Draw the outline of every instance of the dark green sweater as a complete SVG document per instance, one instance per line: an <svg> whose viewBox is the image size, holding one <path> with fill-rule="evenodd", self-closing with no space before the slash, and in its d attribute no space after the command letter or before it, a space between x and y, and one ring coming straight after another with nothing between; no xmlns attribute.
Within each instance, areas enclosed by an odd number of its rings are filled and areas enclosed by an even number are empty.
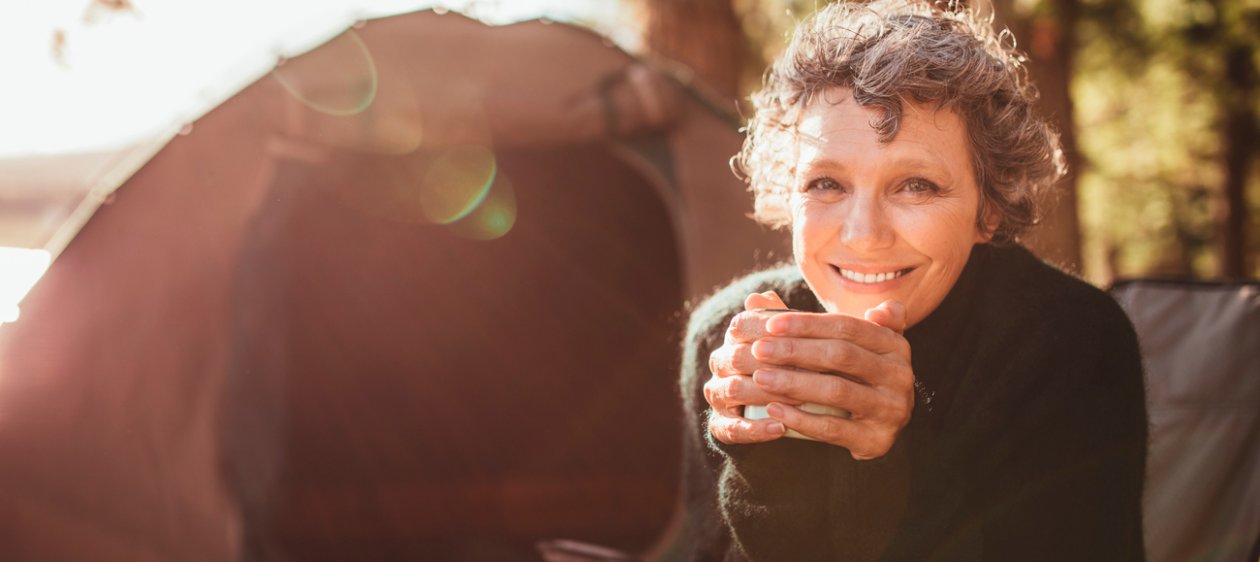
<svg viewBox="0 0 1260 562"><path fill-rule="evenodd" d="M684 483L692 558L700 560L829 561L852 560L1126 561L1143 559L1140 505L1147 439L1142 369L1134 332L1123 311L1106 293L1040 262L1023 248L976 247L960 279L936 311L907 332L919 394L911 420L888 455L873 461L854 461L845 448L790 438L756 445L726 445L715 442L706 430L703 384L709 377L707 358L722 342L725 327L749 293L775 289L794 310L822 311L794 267L761 272L736 281L694 310L685 343L681 382L686 416Z"/></svg>

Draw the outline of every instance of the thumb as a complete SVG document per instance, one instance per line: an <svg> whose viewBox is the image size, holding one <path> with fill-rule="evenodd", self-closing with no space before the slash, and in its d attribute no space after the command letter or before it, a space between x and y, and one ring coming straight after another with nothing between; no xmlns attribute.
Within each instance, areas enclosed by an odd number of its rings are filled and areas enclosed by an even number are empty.
<svg viewBox="0 0 1260 562"><path fill-rule="evenodd" d="M901 303L894 300L888 300L875 307L867 310L864 314L864 318L871 322L890 329L898 333L902 333L905 331L907 322L907 308Z"/></svg>
<svg viewBox="0 0 1260 562"><path fill-rule="evenodd" d="M774 291L767 291L762 293L755 293L748 295L745 300L745 310L751 310L769 308L773 309L775 308L784 309L789 308Z"/></svg>

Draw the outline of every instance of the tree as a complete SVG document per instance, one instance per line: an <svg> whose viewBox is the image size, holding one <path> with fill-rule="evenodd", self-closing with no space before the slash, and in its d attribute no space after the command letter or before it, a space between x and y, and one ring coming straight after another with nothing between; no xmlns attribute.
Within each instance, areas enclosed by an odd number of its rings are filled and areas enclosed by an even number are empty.
<svg viewBox="0 0 1260 562"><path fill-rule="evenodd" d="M1224 39L1221 47L1224 64L1222 87L1216 90L1220 109L1224 178L1217 219L1220 227L1218 274L1228 278L1241 278L1247 275L1246 251L1248 218L1249 211L1246 199L1246 185L1257 154L1257 145L1260 140L1260 118L1257 111L1257 66L1255 58L1257 34L1255 30L1260 21L1247 22L1247 19L1260 20L1260 10L1253 10L1248 18L1242 5L1230 6L1228 0L1214 0L1217 16L1213 21L1214 35Z"/></svg>
<svg viewBox="0 0 1260 562"><path fill-rule="evenodd" d="M713 88L716 92L733 100L739 96L740 76L746 53L744 37L739 19L730 0L642 0L644 7L644 30L645 44L651 53L687 65L702 82Z"/></svg>
<svg viewBox="0 0 1260 562"><path fill-rule="evenodd" d="M1145 275L1241 277L1256 272L1248 267L1248 229L1255 222L1246 195L1249 180L1253 182L1260 131L1257 122L1257 53L1260 49L1260 10L1240 0L1206 0L1180 4L1173 10L1150 0L1113 0L1106 2L1085 1L1078 27L1085 48L1073 83L1078 102L1085 109L1078 122L1084 138L1086 196L1090 202L1088 228L1101 252L1113 257L1110 268L1124 275Z"/></svg>
<svg viewBox="0 0 1260 562"><path fill-rule="evenodd" d="M1042 223L1025 242L1038 255L1072 271L1082 271L1080 222L1078 217L1077 182L1082 161L1077 146L1074 109L1070 89L1073 66L1078 0L1044 0L1031 5L1010 0L995 0L996 26L1009 28L1020 43L1016 45L1029 56L1027 63L1029 77L1040 93L1039 110L1057 127L1070 173L1057 184L1047 201Z"/></svg>

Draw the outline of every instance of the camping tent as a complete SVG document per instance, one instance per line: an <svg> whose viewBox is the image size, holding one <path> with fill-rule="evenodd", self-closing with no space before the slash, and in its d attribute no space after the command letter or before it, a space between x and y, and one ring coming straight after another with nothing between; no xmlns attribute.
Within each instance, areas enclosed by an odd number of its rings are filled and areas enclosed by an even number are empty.
<svg viewBox="0 0 1260 562"><path fill-rule="evenodd" d="M80 229L23 303L22 319L0 329L0 553L6 559L180 560L273 559L530 559L534 540L567 536L641 551L662 530L673 508L677 465L674 365L683 304L757 263L782 257L783 240L746 219L750 198L725 165L740 143L732 119L702 91L574 26L534 22L492 28L460 16L422 12L370 21L281 66L193 123L125 181Z"/></svg>

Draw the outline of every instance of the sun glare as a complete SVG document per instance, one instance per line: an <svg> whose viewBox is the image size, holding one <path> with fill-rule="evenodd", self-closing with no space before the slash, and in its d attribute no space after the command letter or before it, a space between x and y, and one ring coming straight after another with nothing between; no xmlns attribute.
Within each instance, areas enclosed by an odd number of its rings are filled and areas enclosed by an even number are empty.
<svg viewBox="0 0 1260 562"><path fill-rule="evenodd" d="M47 269L51 261L51 255L47 251L35 249L8 247L0 247L0 324L17 321L19 314L18 305Z"/></svg>
<svg viewBox="0 0 1260 562"><path fill-rule="evenodd" d="M634 40L622 14L624 3L601 0L273 0L215 0L131 0L122 4L93 0L54 0L0 3L0 67L5 85L0 95L0 201L14 202L0 235L0 324L18 320L18 305L77 231L72 223L49 223L48 217L74 217L90 191L111 191L143 164L122 157L131 145L160 147L165 140L276 67L279 62L315 48L362 21L428 8L460 12L493 25L538 18L587 24L626 46ZM515 221L515 201L509 181L498 174L492 151L465 146L439 158L434 171L414 179L421 188L415 201L429 222L448 226L456 235L485 241L506 235ZM351 95L333 99L306 96L299 90L290 91L314 108L332 114L354 114L371 104L376 94L375 65L352 33L346 48L364 51L364 88L345 90ZM69 163L103 154L113 168L73 174ZM59 232L54 241L45 232Z"/></svg>
<svg viewBox="0 0 1260 562"><path fill-rule="evenodd" d="M25 2L0 5L0 56L6 85L0 93L0 157L100 149L129 142L193 120L273 68L277 60L302 53L340 33L356 21L432 7L460 11L496 25L540 17L594 24L617 20L617 3L592 0L345 0L312 3L304 0L220 0L212 3L189 0L131 0L129 10L110 11L89 0L56 0L49 2Z"/></svg>

